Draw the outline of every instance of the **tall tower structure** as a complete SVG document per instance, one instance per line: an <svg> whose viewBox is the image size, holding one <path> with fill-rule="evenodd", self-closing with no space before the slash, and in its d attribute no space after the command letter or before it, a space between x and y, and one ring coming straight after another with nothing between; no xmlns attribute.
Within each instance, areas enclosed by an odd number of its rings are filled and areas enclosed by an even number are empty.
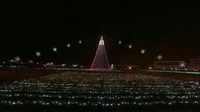
<svg viewBox="0 0 200 112"><path fill-rule="evenodd" d="M102 35L101 38L99 42L98 48L97 48L95 56L92 63L91 68L93 70L104 70L102 71L106 70L104 71L109 70L110 70L110 65L108 60L106 51L105 46L104 40Z"/></svg>

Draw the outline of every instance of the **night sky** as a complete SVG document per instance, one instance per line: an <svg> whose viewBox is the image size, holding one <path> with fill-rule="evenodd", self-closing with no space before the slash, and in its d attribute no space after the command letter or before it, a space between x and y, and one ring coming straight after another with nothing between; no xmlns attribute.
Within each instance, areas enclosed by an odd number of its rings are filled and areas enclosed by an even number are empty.
<svg viewBox="0 0 200 112"><path fill-rule="evenodd" d="M12 5L5 4L1 9L3 12L0 16L0 32L1 36L0 53L0 61L11 59L16 56L20 56L25 61L30 59L37 60L42 62L53 61L57 63L79 63L87 65L91 64L97 45L100 35L104 35L108 56L110 63L119 64L130 64L149 65L156 60L156 56L160 54L163 56L163 60L185 60L187 61L192 58L200 57L200 19L198 5L189 1L168 0L164 2L141 1L126 3L121 1L109 2L87 2L78 2L74 3L70 2L65 3L52 1L47 1L35 3L33 2L22 2L18 1ZM39 51L43 54L39 58L35 56L35 51ZM52 51L52 47L57 47L58 51L56 53ZM141 55L140 51L141 49L145 49L146 53ZM133 45L133 49L128 49L129 44ZM118 40L122 40L122 45L118 45ZM78 44L79 39L83 41L83 44ZM67 43L71 44L71 48L67 48Z"/></svg>

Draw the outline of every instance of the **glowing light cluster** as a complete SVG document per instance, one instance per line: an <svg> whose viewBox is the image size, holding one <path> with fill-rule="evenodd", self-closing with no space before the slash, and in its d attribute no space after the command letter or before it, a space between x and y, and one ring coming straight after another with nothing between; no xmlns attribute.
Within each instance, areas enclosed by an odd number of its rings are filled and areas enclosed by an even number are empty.
<svg viewBox="0 0 200 112"><path fill-rule="evenodd" d="M162 60L163 56L162 55L158 55L157 58L158 60Z"/></svg>
<svg viewBox="0 0 200 112"><path fill-rule="evenodd" d="M141 54L145 54L146 50L145 52L145 49L142 49L141 52Z"/></svg>
<svg viewBox="0 0 200 112"><path fill-rule="evenodd" d="M122 43L122 41L118 41L118 44L121 45Z"/></svg>
<svg viewBox="0 0 200 112"><path fill-rule="evenodd" d="M37 50L36 55L37 57L41 56L41 53L38 51Z"/></svg>
<svg viewBox="0 0 200 112"><path fill-rule="evenodd" d="M69 49L71 46L71 44L68 43L67 46Z"/></svg>
<svg viewBox="0 0 200 112"><path fill-rule="evenodd" d="M103 36L101 36L101 38L99 42L99 44L94 57L91 67L91 70L110 70L110 66L107 56L106 49L104 43Z"/></svg>
<svg viewBox="0 0 200 112"><path fill-rule="evenodd" d="M82 40L79 40L78 43L81 44L82 44Z"/></svg>
<svg viewBox="0 0 200 112"><path fill-rule="evenodd" d="M132 47L132 45L128 45L128 48L131 49Z"/></svg>
<svg viewBox="0 0 200 112"><path fill-rule="evenodd" d="M99 43L99 45L104 45L104 42L103 37L102 35Z"/></svg>
<svg viewBox="0 0 200 112"><path fill-rule="evenodd" d="M119 73L118 75L109 73L103 73L69 72L65 73L46 76L36 79L31 79L16 81L10 84L5 85L0 87L0 95L1 99L0 104L7 105L17 106L27 104L31 105L50 106L66 106L70 105L87 106L101 106L105 107L128 106L148 106L160 104L165 105L184 105L199 104L200 96L200 88L199 82L193 81L183 81L165 78L142 74L129 74ZM82 82L77 83L80 79ZM25 101L21 99L28 99Z"/></svg>
<svg viewBox="0 0 200 112"><path fill-rule="evenodd" d="M18 56L17 55L14 59L16 63L17 62L21 61L21 58Z"/></svg>
<svg viewBox="0 0 200 112"><path fill-rule="evenodd" d="M55 47L53 47L53 51L56 52L57 52L57 48Z"/></svg>
<svg viewBox="0 0 200 112"><path fill-rule="evenodd" d="M186 67L186 63L184 62L182 62L178 65L183 68Z"/></svg>

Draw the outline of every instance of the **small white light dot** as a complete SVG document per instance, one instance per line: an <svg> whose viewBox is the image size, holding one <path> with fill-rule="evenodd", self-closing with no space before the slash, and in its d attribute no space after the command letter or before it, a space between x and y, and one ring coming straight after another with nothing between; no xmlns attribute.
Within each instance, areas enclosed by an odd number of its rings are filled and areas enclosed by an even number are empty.
<svg viewBox="0 0 200 112"><path fill-rule="evenodd" d="M71 44L68 43L67 46L68 48L71 47Z"/></svg>
<svg viewBox="0 0 200 112"><path fill-rule="evenodd" d="M144 54L145 53L145 49L142 49L141 52L141 54Z"/></svg>
<svg viewBox="0 0 200 112"><path fill-rule="evenodd" d="M77 42L80 44L82 44L82 41L80 40Z"/></svg>
<svg viewBox="0 0 200 112"><path fill-rule="evenodd" d="M157 58L159 60L160 60L164 57L162 55L158 55Z"/></svg>
<svg viewBox="0 0 200 112"><path fill-rule="evenodd" d="M121 45L122 43L122 41L118 41L118 44Z"/></svg>
<svg viewBox="0 0 200 112"><path fill-rule="evenodd" d="M55 46L53 49L54 52L57 52L57 48Z"/></svg>
<svg viewBox="0 0 200 112"><path fill-rule="evenodd" d="M129 45L128 48L131 49L132 47L132 45Z"/></svg>
<svg viewBox="0 0 200 112"><path fill-rule="evenodd" d="M36 57L37 55L38 57L42 55L41 54L38 50L36 53Z"/></svg>

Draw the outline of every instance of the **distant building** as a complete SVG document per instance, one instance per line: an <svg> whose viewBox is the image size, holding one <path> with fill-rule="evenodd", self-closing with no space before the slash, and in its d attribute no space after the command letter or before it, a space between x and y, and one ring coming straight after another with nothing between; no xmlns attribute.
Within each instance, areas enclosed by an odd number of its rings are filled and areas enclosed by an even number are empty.
<svg viewBox="0 0 200 112"><path fill-rule="evenodd" d="M200 56L199 58L191 59L190 60L190 66L192 67L196 67L200 68Z"/></svg>
<svg viewBox="0 0 200 112"><path fill-rule="evenodd" d="M154 69L165 70L178 70L182 69L186 67L186 65L185 61L157 61L155 62L154 63Z"/></svg>
<svg viewBox="0 0 200 112"><path fill-rule="evenodd" d="M115 66L115 70L126 71L135 71L139 70L139 65L113 65Z"/></svg>
<svg viewBox="0 0 200 112"><path fill-rule="evenodd" d="M191 59L190 60L190 69L194 71L199 71L200 69L200 56L199 58Z"/></svg>

